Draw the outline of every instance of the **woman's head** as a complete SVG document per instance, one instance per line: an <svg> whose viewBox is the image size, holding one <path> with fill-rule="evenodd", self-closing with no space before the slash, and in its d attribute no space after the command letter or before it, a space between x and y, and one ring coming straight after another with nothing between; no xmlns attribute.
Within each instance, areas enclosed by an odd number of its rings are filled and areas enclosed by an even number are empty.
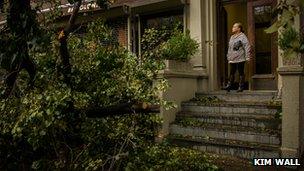
<svg viewBox="0 0 304 171"><path fill-rule="evenodd" d="M240 22L236 22L238 23L233 24L232 31L233 34L237 33L244 32L242 24Z"/></svg>

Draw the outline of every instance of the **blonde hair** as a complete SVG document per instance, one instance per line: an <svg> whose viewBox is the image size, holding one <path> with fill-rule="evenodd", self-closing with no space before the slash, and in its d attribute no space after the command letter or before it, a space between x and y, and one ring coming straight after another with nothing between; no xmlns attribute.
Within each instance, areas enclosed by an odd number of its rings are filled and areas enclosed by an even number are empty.
<svg viewBox="0 0 304 171"><path fill-rule="evenodd" d="M237 24L240 29L240 31L244 33L244 31L242 23L238 22L234 24Z"/></svg>

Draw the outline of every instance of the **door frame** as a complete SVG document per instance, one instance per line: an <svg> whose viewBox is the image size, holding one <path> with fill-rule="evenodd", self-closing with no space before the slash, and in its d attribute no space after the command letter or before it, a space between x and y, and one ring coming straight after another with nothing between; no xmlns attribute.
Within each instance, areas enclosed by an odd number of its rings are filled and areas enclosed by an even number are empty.
<svg viewBox="0 0 304 171"><path fill-rule="evenodd" d="M218 71L217 69L218 79L218 83L219 87L224 87L224 84L226 84L229 78L228 73L229 75L229 69L228 62L226 56L228 50L229 34L227 31L228 24L227 20L224 24L221 22L223 18L222 19L221 11L225 9L224 6L226 5L230 5L243 3L248 3L248 0L232 0L228 1L216 0L217 20L217 65ZM250 79L248 73L248 84ZM222 33L223 29L225 30L225 33ZM226 27L227 28L221 28L222 26ZM247 85L247 80L246 83Z"/></svg>
<svg viewBox="0 0 304 171"><path fill-rule="evenodd" d="M274 6L277 4L277 0L246 0L247 6L247 35L249 42L251 46L253 58L248 64L248 76L249 90L255 90L254 81L266 80L273 80L273 83L271 85L277 89L278 73L277 75L276 69L278 66L278 47L276 43L277 37L277 33L273 33L271 36L271 74L255 74L256 69L255 48L255 28L254 15L253 11L255 6L269 5ZM218 22L222 21L220 17L221 17L220 13L221 9L224 5L233 4L244 3L244 0L234 0L230 1L222 2L222 0L217 0L217 30L217 41L218 45L221 49L218 48L217 52L218 60L218 65L217 63L218 71L218 83L219 87L223 86L220 78L223 77L225 83L226 82L228 70L228 65L226 60L220 59L224 57L223 56L222 48L225 44L223 46L223 40L219 37L222 35L220 26L223 24ZM223 64L224 61L227 64Z"/></svg>
<svg viewBox="0 0 304 171"><path fill-rule="evenodd" d="M223 11L225 14L227 18L227 13L225 10L223 3L219 0L218 0L216 4L217 14L217 43L218 41L217 50L217 72L218 76L217 79L219 87L225 86L222 84L225 84L228 78L227 79L228 73L228 63L226 57L226 55L228 47L228 34L223 33L224 30L226 32L228 26L227 25L227 19L223 24ZM227 2L224 4L229 3L233 3L231 2Z"/></svg>

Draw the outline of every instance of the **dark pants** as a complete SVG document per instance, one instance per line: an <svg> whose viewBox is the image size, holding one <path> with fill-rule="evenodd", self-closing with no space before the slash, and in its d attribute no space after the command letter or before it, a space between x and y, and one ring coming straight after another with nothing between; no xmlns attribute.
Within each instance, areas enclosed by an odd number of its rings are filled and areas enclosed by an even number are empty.
<svg viewBox="0 0 304 171"><path fill-rule="evenodd" d="M238 70L239 76L244 76L244 70L245 60L244 62L234 63L230 63L230 77L234 77L236 70Z"/></svg>

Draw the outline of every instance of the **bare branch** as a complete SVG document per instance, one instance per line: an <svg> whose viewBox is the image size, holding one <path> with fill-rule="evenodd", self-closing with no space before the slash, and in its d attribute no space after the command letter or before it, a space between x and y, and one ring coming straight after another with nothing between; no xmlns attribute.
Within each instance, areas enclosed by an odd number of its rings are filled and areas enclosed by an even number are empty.
<svg viewBox="0 0 304 171"><path fill-rule="evenodd" d="M65 33L67 34L71 32L71 30L73 27L75 23L80 7L82 3L82 0L78 0L74 5L72 14L71 14L68 24L65 29Z"/></svg>

